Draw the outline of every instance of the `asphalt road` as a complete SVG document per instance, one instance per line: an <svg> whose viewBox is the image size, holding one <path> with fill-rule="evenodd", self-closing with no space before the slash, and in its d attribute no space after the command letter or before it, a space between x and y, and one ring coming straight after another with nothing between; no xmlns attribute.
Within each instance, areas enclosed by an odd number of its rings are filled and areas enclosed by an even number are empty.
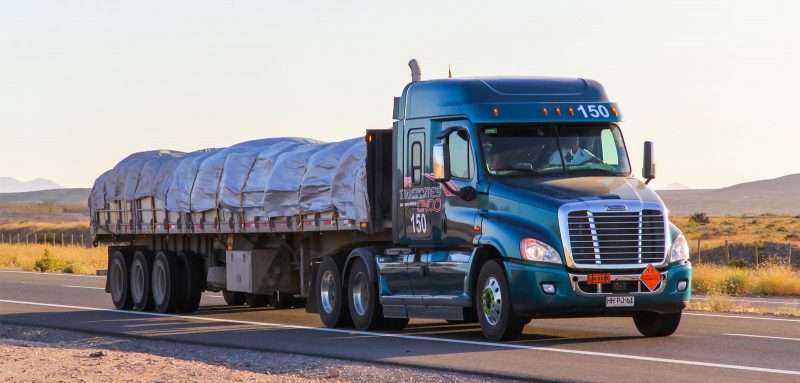
<svg viewBox="0 0 800 383"><path fill-rule="evenodd" d="M103 291L104 277L0 271L0 322L24 325L51 327L99 333L232 347L296 353L425 367L504 377L556 381L677 381L732 382L741 381L800 382L800 319L767 316L685 312L679 330L670 338L642 339L629 318L598 318L535 320L526 327L523 337L516 342L496 343L483 341L478 325L449 325L439 321L413 321L405 330L397 332L364 332L347 329L323 329L318 317L298 309L287 310L236 308L227 307L219 294L205 293L201 310L191 315L172 315L115 311L109 296Z"/></svg>

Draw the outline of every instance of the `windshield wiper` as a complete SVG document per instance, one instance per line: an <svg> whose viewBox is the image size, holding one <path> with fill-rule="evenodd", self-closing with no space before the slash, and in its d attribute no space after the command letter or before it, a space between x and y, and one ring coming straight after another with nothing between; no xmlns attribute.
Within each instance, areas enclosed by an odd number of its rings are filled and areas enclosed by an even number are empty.
<svg viewBox="0 0 800 383"><path fill-rule="evenodd" d="M518 171L523 172L534 175L540 176L542 174L532 169L522 168L496 168L498 169L493 169L491 170L492 174L497 175L497 172L508 171Z"/></svg>
<svg viewBox="0 0 800 383"><path fill-rule="evenodd" d="M585 168L583 169L568 169L568 173L570 174L581 173L595 173L601 175L617 176L621 175L618 172L612 171L606 169L590 168Z"/></svg>

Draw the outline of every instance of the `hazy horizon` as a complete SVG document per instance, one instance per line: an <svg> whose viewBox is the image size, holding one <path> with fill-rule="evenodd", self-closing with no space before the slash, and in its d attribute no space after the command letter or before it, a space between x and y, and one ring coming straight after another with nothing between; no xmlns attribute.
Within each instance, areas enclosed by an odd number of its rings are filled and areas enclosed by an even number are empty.
<svg viewBox="0 0 800 383"><path fill-rule="evenodd" d="M0 3L0 119L0 163L6 165L0 175L25 180L44 177L66 187L90 187L95 178L132 152L164 148L188 151L274 136L301 136L330 141L360 136L367 129L391 127L392 96L398 96L410 77L407 61L413 57L422 61L424 78L446 77L449 63L455 77L510 75L576 76L597 79L620 106L625 119L622 127L636 175L640 174L642 141L657 141L658 178L650 184L659 189L675 182L695 188L713 188L800 173L800 162L794 157L800 132L792 118L800 75L795 69L800 65L800 25L794 19L800 12L800 3L788 1L746 2L679 1L666 4L630 1L596 3L585 1L549 3L405 2L402 7L366 2L345 3L299 2L271 4L259 2L63 2L13 1Z"/></svg>

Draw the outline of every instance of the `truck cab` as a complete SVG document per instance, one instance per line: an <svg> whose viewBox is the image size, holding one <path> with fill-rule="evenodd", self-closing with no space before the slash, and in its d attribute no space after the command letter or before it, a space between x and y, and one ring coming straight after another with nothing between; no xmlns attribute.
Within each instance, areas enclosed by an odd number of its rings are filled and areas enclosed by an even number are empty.
<svg viewBox="0 0 800 383"><path fill-rule="evenodd" d="M655 176L654 145L646 142L645 183L634 177L621 128L622 114L618 105L609 100L601 83L583 78L495 77L489 78L442 79L410 82L395 101L393 130L392 221L392 245L355 250L348 260L360 258L374 270L375 290L370 297L369 286L361 286L348 268L341 287L354 322L358 328L375 328L379 319L385 321L416 317L479 322L486 337L493 340L513 339L533 317L630 316L643 336L670 336L679 325L681 312L691 297L691 268L686 240L669 219L668 211L662 200L645 184ZM341 322L327 320L324 302L319 309L324 323L336 325ZM318 286L325 284L325 267L318 273ZM321 303L330 297L330 287L320 292ZM369 311L370 321L358 313Z"/></svg>

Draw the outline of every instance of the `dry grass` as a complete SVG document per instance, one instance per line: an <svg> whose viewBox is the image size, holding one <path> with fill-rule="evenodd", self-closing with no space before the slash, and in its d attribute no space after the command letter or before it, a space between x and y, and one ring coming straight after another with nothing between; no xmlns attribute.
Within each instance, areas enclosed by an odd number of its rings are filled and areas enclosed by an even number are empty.
<svg viewBox="0 0 800 383"><path fill-rule="evenodd" d="M774 263L752 268L738 268L716 265L702 264L693 266L693 292L712 295L717 294L725 295L734 294L795 295L800 295L800 271L787 265Z"/></svg>
<svg viewBox="0 0 800 383"><path fill-rule="evenodd" d="M30 222L24 221L22 222L6 222L0 223L0 232L22 231L39 232L50 232L72 230L86 230L89 226L88 220L87 222Z"/></svg>
<svg viewBox="0 0 800 383"><path fill-rule="evenodd" d="M703 224L691 221L688 216L671 216L670 221L680 228L689 241L693 251L697 239L701 239L703 248L723 247L726 240L730 243L750 244L757 242L795 243L800 244L800 217L762 215L753 217L716 216L709 217L709 223Z"/></svg>
<svg viewBox="0 0 800 383"><path fill-rule="evenodd" d="M47 249L58 266L61 272L70 272L80 274L95 274L97 269L105 269L107 265L107 248L103 246L95 248L88 248L76 246L59 246L36 244L27 245L23 244L0 244L0 268L5 269L31 271L36 270L36 262L44 257L45 249Z"/></svg>
<svg viewBox="0 0 800 383"><path fill-rule="evenodd" d="M732 299L729 295L718 293L709 293L706 300L692 300L689 304L688 309L698 311L728 312L739 313L766 314L777 315L800 316L800 309L795 305L788 305L776 308L759 306L754 306L746 302L742 302Z"/></svg>

